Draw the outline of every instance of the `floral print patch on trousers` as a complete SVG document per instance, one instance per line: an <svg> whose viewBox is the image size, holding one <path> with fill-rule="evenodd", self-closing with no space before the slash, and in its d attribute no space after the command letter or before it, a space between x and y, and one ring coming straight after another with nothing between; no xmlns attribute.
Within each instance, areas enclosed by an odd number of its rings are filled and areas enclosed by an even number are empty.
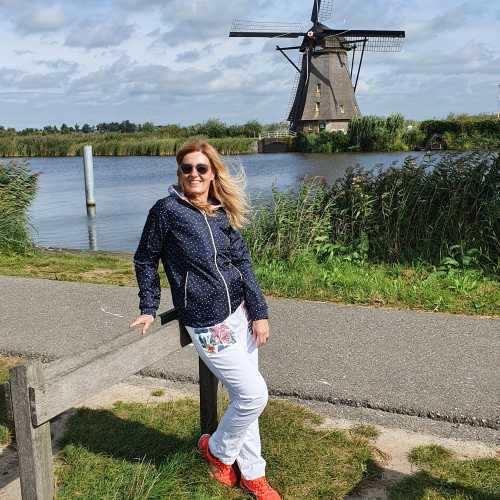
<svg viewBox="0 0 500 500"><path fill-rule="evenodd" d="M267 385L258 368L258 351L252 333L252 327L243 301L238 308L221 323L211 326L196 328L188 326L186 328L200 357L228 391L230 402L216 430L209 440L209 448L212 454L226 464L232 464L236 461L244 478L249 480L264 476L266 463L262 457L258 418L266 406L268 399Z"/></svg>

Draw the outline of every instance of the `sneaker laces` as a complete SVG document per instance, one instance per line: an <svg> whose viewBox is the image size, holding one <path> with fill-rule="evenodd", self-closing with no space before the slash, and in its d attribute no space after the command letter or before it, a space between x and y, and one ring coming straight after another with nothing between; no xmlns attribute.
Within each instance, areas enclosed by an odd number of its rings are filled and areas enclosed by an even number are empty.
<svg viewBox="0 0 500 500"><path fill-rule="evenodd" d="M245 480L245 482L249 484L255 492L259 495L263 495L272 491L274 491L273 489L267 481L265 477L261 477L254 480Z"/></svg>

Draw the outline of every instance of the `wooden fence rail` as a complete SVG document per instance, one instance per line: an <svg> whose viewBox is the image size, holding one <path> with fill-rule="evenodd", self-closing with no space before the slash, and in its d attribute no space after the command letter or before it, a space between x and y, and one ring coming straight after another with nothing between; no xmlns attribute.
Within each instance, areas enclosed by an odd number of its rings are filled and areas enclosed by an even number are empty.
<svg viewBox="0 0 500 500"><path fill-rule="evenodd" d="M50 420L82 401L132 375L172 353L190 343L189 335L178 319L177 310L171 309L164 313L160 314L144 336L138 335L138 331L130 331L104 344L80 354L59 359L44 365L40 360L29 360L11 369L8 382L3 384L7 406L7 414L14 424L19 463L22 500L53 500L55 493L50 425ZM213 433L217 426L217 400L218 380L199 359L200 421L201 432Z"/></svg>

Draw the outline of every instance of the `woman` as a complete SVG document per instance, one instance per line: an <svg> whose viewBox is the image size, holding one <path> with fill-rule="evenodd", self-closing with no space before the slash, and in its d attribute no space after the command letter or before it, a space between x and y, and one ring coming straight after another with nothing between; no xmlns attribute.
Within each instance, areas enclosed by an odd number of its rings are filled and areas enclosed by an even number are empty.
<svg viewBox="0 0 500 500"><path fill-rule="evenodd" d="M238 230L243 225L248 206L244 191L230 175L216 150L207 142L195 141L185 145L176 155L178 184L170 186L166 197L157 201L150 210L134 260L139 292L141 315L132 322L131 326L141 326L143 335L154 320L160 301L160 283L157 264L161 258L170 286L174 305L195 346L200 357L228 390L230 403L215 433L201 435L198 444L199 452L210 464L214 478L223 484L233 487L238 482L234 466L236 461L241 473L240 486L249 491L259 500L276 500L281 498L265 479L265 461L262 457L258 420L267 403L268 397L267 386L258 369L258 348L267 342L269 337L268 310L266 302L254 275L248 250Z"/></svg>

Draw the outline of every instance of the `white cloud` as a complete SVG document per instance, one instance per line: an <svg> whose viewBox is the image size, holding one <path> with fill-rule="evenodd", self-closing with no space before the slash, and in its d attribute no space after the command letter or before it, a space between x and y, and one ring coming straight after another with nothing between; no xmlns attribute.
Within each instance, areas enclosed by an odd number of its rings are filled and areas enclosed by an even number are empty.
<svg viewBox="0 0 500 500"><path fill-rule="evenodd" d="M233 0L229 2L225 0L193 0L189 2L182 0L170 0L163 3L161 10L163 23L166 27L158 32L154 43L172 46L183 44L187 40L194 42L203 42L213 39L222 39L227 37L233 19L255 11L264 11L271 6L273 2L267 2L263 0Z"/></svg>
<svg viewBox="0 0 500 500"><path fill-rule="evenodd" d="M19 78L22 76L23 72L20 70L9 68L4 67L0 69L0 88L10 88L15 86Z"/></svg>
<svg viewBox="0 0 500 500"><path fill-rule="evenodd" d="M0 0L0 8L13 6L16 4L17 0Z"/></svg>
<svg viewBox="0 0 500 500"><path fill-rule="evenodd" d="M430 77L438 75L473 75L476 77L480 75L499 75L500 69L500 55L484 43L472 42L457 47L452 50L442 50L428 49L424 52L407 52L397 57L392 57L386 61L386 65L395 69L398 73L402 73Z"/></svg>
<svg viewBox="0 0 500 500"><path fill-rule="evenodd" d="M28 74L19 79L16 87L22 91L27 90L35 90L42 91L50 89L52 90L57 89L62 89L67 84L68 76L67 72L54 72L43 74L40 73Z"/></svg>
<svg viewBox="0 0 500 500"><path fill-rule="evenodd" d="M89 19L80 22L72 28L66 39L65 44L70 47L80 47L88 49L103 48L119 46L131 37L134 31L134 26L123 24L119 22L106 22L104 23Z"/></svg>
<svg viewBox="0 0 500 500"><path fill-rule="evenodd" d="M175 60L176 62L187 63L191 63L205 58L212 53L218 44L210 43L198 48L177 53Z"/></svg>
<svg viewBox="0 0 500 500"><path fill-rule="evenodd" d="M35 62L40 65L43 65L51 69L56 70L70 72L77 72L79 65L76 61L70 61L58 58L54 60L36 60Z"/></svg>
<svg viewBox="0 0 500 500"><path fill-rule="evenodd" d="M253 117L265 122L280 119L284 114L295 71L275 49L276 41L267 39L227 38L232 18L302 22L309 19L312 0L88 0L84 3L67 0L0 0L2 39L0 61L10 60L9 68L0 69L0 98L3 116L9 116L23 126L37 126L52 122L131 120L187 123L205 120L210 115L240 123ZM335 3L334 17L328 24L334 28L379 29L406 29L408 38L400 54L366 54L357 95L363 113L386 114L394 110L418 118L458 111L487 112L492 102L496 103L495 88L490 85L499 78L498 7L490 0L461 1L441 0L438 4L433 0L347 0ZM294 59L299 53L288 52Z"/></svg>
<svg viewBox="0 0 500 500"><path fill-rule="evenodd" d="M66 20L63 6L59 4L48 6L37 6L22 13L17 19L15 23L17 30L23 34L32 34L56 31L62 28L65 24Z"/></svg>
<svg viewBox="0 0 500 500"><path fill-rule="evenodd" d="M13 51L16 55L20 56L32 54L34 54L35 53L31 50L25 49L16 49Z"/></svg>

